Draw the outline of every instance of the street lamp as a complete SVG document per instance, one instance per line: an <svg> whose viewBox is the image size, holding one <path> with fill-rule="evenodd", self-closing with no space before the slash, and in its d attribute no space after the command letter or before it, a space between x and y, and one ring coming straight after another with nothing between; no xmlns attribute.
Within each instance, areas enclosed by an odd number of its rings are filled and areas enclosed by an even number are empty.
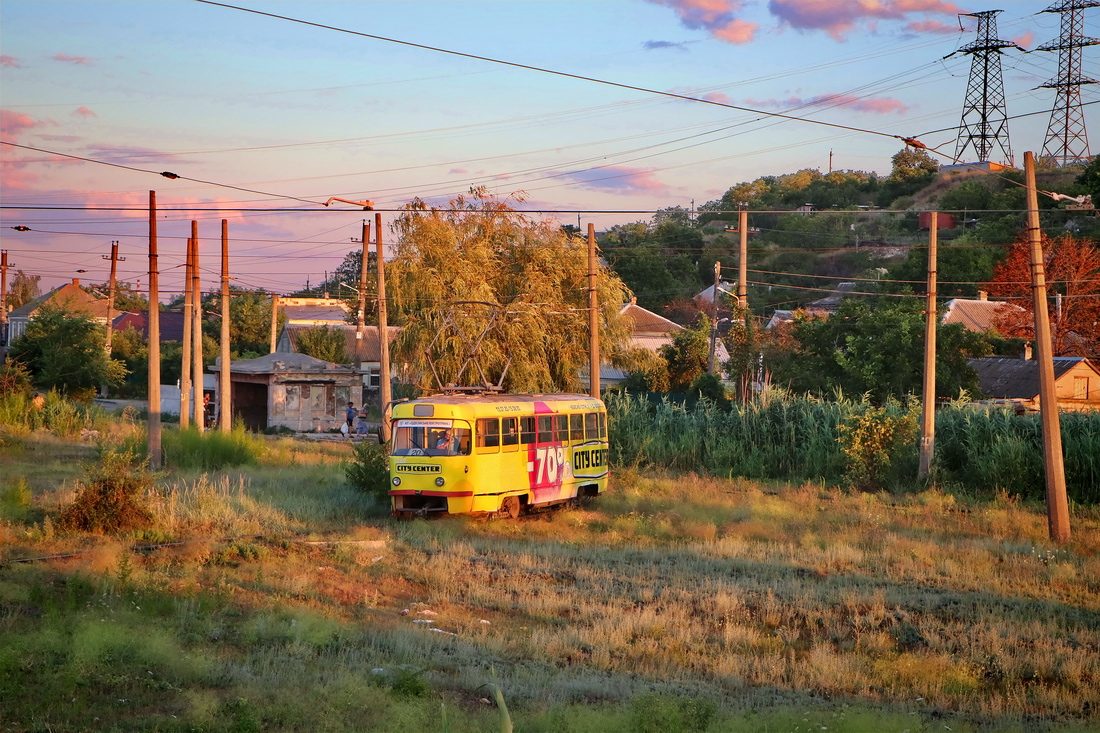
<svg viewBox="0 0 1100 733"><path fill-rule="evenodd" d="M362 207L364 210L369 211L374 209L374 202L371 200L356 201L339 197L330 197L323 205L327 207L336 201Z"/></svg>

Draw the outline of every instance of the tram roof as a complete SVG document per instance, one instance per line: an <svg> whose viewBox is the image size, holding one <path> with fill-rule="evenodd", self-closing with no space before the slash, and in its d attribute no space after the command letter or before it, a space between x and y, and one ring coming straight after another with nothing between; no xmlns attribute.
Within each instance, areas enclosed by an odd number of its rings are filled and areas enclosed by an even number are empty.
<svg viewBox="0 0 1100 733"><path fill-rule="evenodd" d="M409 402L417 402L454 405L467 405L479 403L483 404L553 402L600 401L586 394L573 393L526 394L482 393L478 394L440 394L424 396Z"/></svg>

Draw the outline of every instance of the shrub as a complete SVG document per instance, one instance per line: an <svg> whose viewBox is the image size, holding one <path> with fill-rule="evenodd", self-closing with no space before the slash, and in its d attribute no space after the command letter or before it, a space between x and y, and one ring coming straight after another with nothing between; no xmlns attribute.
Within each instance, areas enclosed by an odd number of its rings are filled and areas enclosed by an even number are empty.
<svg viewBox="0 0 1100 733"><path fill-rule="evenodd" d="M6 485L0 492L0 515L10 519L21 520L28 516L31 505L31 494L26 477L21 476Z"/></svg>
<svg viewBox="0 0 1100 733"><path fill-rule="evenodd" d="M0 398L15 394L25 394L29 392L31 387L31 374L22 363L6 358L0 368Z"/></svg>
<svg viewBox="0 0 1100 733"><path fill-rule="evenodd" d="M387 493L389 486L389 472L386 446L365 442L360 442L353 445L353 460L345 466L345 471L348 482L354 487L381 501L388 501Z"/></svg>
<svg viewBox="0 0 1100 733"><path fill-rule="evenodd" d="M838 440L847 459L846 477L854 488L869 490L882 488L892 479L898 478L904 455L910 450L917 434L917 422L915 414L911 411L903 414L891 414L890 406L878 407L868 406L863 412L848 417L839 427Z"/></svg>
<svg viewBox="0 0 1100 733"><path fill-rule="evenodd" d="M103 455L100 463L89 468L81 489L73 502L62 510L55 524L61 531L120 532L149 527L153 521L153 514L144 504L146 495L153 488L153 477L132 452L120 453L106 450Z"/></svg>

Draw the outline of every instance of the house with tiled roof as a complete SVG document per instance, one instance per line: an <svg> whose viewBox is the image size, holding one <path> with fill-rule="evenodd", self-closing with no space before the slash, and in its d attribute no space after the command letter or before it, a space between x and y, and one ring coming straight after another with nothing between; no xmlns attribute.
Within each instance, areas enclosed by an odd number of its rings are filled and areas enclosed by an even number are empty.
<svg viewBox="0 0 1100 733"><path fill-rule="evenodd" d="M1001 301L994 301L988 300L985 291L979 291L979 299L953 299L948 301L941 321L944 325L956 323L971 331L985 333L994 330L997 318L1010 311L1023 311L1018 305Z"/></svg>
<svg viewBox="0 0 1100 733"><path fill-rule="evenodd" d="M347 316L349 312L349 308L346 302L337 298L286 297L279 299L279 307L286 317L286 323L290 325L311 326L334 326L347 324Z"/></svg>
<svg viewBox="0 0 1100 733"><path fill-rule="evenodd" d="M23 334L28 324L42 308L48 304L55 305L70 313L80 313L90 316L95 322L106 325L107 321L107 300L94 297L81 288L79 279L74 278L71 282L61 286L11 311L8 315L8 334L9 342Z"/></svg>
<svg viewBox="0 0 1100 733"><path fill-rule="evenodd" d="M676 333L683 330L682 326L662 316L637 305L636 300L633 298L620 309L620 316L624 318L631 328L631 334L626 349L641 348L656 354L662 346L672 345ZM624 371L608 363L603 363L600 367L600 378L601 388L619 385L626 379L627 375ZM716 343L716 360L720 365L729 360L729 353L720 339ZM586 367L581 370L580 379L583 384L589 385L589 371Z"/></svg>

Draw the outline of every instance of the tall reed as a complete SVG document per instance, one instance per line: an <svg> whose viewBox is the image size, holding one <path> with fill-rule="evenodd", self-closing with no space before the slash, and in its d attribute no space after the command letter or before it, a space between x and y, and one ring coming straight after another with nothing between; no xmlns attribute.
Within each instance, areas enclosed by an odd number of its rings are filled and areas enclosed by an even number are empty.
<svg viewBox="0 0 1100 733"><path fill-rule="evenodd" d="M705 399L693 405L616 392L607 396L612 457L617 464L629 466L654 465L679 470L700 470L715 475L763 479L844 481L848 462L839 442L840 426L873 408L866 399L855 400L839 395L830 401L783 392L773 392L754 402L733 404L727 412ZM1040 417L953 403L937 410L934 465L936 479L980 495L993 495L1003 489L1031 500L1044 497L1044 476ZM1072 500L1081 504L1100 503L1100 412L1060 414L1067 491ZM893 452L894 474L910 475L916 485L915 444ZM894 402L883 407L887 416L901 420L907 412L906 406Z"/></svg>

